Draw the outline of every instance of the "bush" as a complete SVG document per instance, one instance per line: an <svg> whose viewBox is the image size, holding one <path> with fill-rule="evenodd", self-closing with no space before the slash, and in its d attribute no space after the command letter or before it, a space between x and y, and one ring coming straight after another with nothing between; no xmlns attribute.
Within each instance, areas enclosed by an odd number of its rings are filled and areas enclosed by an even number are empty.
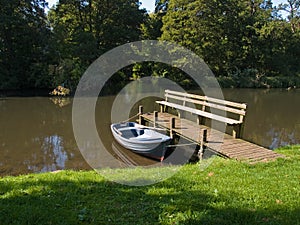
<svg viewBox="0 0 300 225"><path fill-rule="evenodd" d="M232 88L236 87L236 83L233 79L232 77L228 77L222 76L217 78L219 83L222 88Z"/></svg>

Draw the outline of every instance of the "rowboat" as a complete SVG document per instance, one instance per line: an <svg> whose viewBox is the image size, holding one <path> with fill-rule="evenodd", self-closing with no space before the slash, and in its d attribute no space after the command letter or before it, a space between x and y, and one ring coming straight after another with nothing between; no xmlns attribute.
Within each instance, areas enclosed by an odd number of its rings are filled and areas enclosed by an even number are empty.
<svg viewBox="0 0 300 225"><path fill-rule="evenodd" d="M170 143L171 139L169 136L162 134L158 132L154 128L143 126L133 122L128 122L124 123L116 123L111 125L111 130L114 137L117 142L124 147L136 153L149 157L162 161L163 161L167 146Z"/></svg>

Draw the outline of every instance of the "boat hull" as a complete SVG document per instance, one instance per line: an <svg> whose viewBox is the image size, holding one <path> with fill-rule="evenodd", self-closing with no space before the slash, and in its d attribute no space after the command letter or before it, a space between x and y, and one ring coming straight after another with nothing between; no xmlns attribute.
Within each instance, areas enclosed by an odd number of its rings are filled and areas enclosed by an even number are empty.
<svg viewBox="0 0 300 225"><path fill-rule="evenodd" d="M162 161L164 157L167 147L171 140L169 136L162 134L150 129L146 128L142 128L139 124L130 122L123 124L112 124L111 127L112 133L117 142L124 147L136 153L149 157Z"/></svg>

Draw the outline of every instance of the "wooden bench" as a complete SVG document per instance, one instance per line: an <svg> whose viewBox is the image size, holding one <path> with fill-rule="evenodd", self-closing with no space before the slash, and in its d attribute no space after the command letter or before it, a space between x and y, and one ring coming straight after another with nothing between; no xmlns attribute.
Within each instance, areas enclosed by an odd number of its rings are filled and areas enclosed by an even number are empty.
<svg viewBox="0 0 300 225"><path fill-rule="evenodd" d="M198 116L197 118L198 124L203 124L205 119L206 118L220 122L230 126L232 126L232 136L236 138L241 136L242 126L246 112L247 105L243 103L239 103L218 99L210 97L191 94L169 90L165 90L165 101L156 101L160 106L161 112L166 112L168 107L176 109L178 112L178 116L181 117L183 113L181 112L188 112Z"/></svg>

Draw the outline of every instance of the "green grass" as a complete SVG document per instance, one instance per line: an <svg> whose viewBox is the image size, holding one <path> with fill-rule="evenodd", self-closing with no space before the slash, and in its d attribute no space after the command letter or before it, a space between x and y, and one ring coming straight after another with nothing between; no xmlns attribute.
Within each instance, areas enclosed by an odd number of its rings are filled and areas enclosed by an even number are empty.
<svg viewBox="0 0 300 225"><path fill-rule="evenodd" d="M208 168L202 171L199 164L186 165L172 177L162 182L150 186L138 187L127 186L108 181L94 171L86 172L64 171L56 173L35 174L15 177L5 177L0 179L0 224L118 224L122 225L131 224L193 224L197 225L204 224L232 225L243 224L296 225L300 223L300 146L276 150L288 156L284 159L280 159L274 162L251 165L230 160L216 158Z"/></svg>

